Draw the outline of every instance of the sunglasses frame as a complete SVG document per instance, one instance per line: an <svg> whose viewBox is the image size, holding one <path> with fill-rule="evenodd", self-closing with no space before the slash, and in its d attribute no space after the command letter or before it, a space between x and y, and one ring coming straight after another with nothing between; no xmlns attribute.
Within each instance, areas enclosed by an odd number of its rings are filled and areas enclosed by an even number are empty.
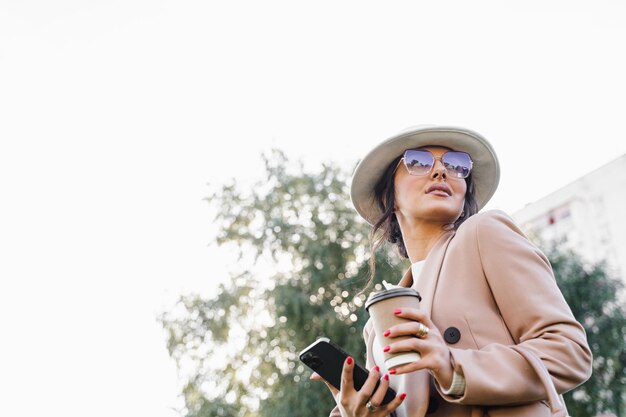
<svg viewBox="0 0 626 417"><path fill-rule="evenodd" d="M467 155L469 159L470 163L468 174L465 176L460 176L452 175L449 177L459 179L464 179L468 177L471 173L473 166L473 161L469 153L460 151L456 151L452 150L444 152L441 156L437 157L431 151L424 149L408 149L404 151L402 158L398 162L394 171L394 175L401 163L403 163L409 175L416 176L422 176L429 175L433 171L436 161L439 160L442 164L447 172L451 172L445 165L443 159L447 153L459 153ZM406 163L406 153L410 151L417 151L429 153L433 159L433 163L430 169L426 172L422 174L413 173L409 168Z"/></svg>

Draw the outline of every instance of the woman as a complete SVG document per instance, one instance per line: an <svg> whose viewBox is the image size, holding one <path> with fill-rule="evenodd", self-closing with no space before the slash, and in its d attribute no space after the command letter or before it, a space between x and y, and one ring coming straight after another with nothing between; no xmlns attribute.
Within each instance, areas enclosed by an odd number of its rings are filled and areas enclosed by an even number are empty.
<svg viewBox="0 0 626 417"><path fill-rule="evenodd" d="M506 214L500 211L478 212L494 194L499 180L499 163L491 145L479 134L464 128L427 126L417 126L388 139L369 152L356 168L351 185L351 197L358 213L372 225L373 252L385 241L395 244L401 256L410 258L411 266L399 282L400 286L415 288L422 296L421 308L397 310L393 313L411 321L392 327L382 334L375 334L369 320L364 330L370 376L359 392L352 385L353 360L349 357L344 366L341 392L329 386L338 404L330 416L386 416L391 414L399 417L444 416L522 416L567 415L560 395L590 378L591 355L582 326L575 320L555 281L551 267L545 255L529 241ZM414 351L422 355L419 360L391 370L385 368L382 351L395 352ZM380 405L389 384L399 395L390 404ZM394 337L413 334L409 340L394 343Z"/></svg>

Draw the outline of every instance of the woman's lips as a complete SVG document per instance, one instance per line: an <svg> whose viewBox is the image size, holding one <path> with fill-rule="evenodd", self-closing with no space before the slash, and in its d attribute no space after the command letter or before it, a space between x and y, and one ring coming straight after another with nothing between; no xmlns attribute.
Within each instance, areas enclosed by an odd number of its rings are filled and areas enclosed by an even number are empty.
<svg viewBox="0 0 626 417"><path fill-rule="evenodd" d="M432 194L440 196L451 196L452 192L450 188L445 184L440 183L438 184L434 184L427 188L426 193L427 194Z"/></svg>

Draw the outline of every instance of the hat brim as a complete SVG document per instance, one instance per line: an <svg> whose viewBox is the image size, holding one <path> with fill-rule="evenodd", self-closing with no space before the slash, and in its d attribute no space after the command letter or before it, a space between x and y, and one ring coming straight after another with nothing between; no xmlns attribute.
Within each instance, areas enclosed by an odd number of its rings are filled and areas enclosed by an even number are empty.
<svg viewBox="0 0 626 417"><path fill-rule="evenodd" d="M419 125L405 130L381 143L371 150L358 164L353 174L351 186L351 199L356 210L368 223L373 224L379 219L382 213L378 206L374 192L374 188L391 162L398 157L402 155L405 150L428 146L440 146L468 153L473 160L472 177L476 192L476 198L479 210L483 208L496 191L500 176L500 168L496 153L488 141L478 133L465 128L445 126L429 126Z"/></svg>

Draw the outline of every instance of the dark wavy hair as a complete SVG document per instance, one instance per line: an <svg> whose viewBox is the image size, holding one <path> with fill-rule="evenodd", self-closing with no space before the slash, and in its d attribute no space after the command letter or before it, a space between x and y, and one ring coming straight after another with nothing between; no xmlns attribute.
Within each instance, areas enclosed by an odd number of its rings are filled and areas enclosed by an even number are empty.
<svg viewBox="0 0 626 417"><path fill-rule="evenodd" d="M361 293L363 293L370 287L374 280L376 267L375 266L375 253L387 242L392 243L400 256L405 259L409 257L403 239L398 221L395 214L395 196L394 181L396 168L403 156L399 156L391 162L380 179L375 186L374 190L377 202L382 214L374 224L369 234L370 242L370 261L369 259L370 273L369 278ZM454 231L467 219L478 212L478 206L476 200L476 192L471 173L465 180L467 188L465 196L462 216L457 219L454 224Z"/></svg>

